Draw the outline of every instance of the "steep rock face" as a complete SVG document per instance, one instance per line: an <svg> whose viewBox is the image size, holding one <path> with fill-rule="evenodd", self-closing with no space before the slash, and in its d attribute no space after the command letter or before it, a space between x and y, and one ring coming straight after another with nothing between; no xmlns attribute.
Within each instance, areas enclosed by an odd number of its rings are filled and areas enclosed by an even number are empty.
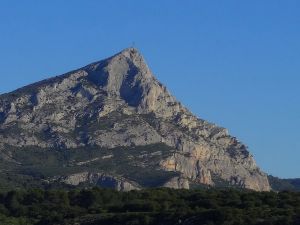
<svg viewBox="0 0 300 225"><path fill-rule="evenodd" d="M0 148L9 152L10 147L21 148L33 146L41 148L56 148L68 151L83 147L94 146L109 149L118 147L145 146L157 143L162 143L169 146L173 149L170 155L158 163L159 168L168 171L178 172L183 177L191 182L206 184L213 186L219 178L230 184L261 191L266 191L270 189L267 177L257 166L252 156L244 145L235 138L229 135L227 130L196 117L189 110L182 106L152 74L140 53L135 49L129 48L108 59L91 64L78 70L25 87L8 94L0 95ZM174 178L172 182L176 187L188 187ZM147 168L147 163L143 166Z"/></svg>
<svg viewBox="0 0 300 225"><path fill-rule="evenodd" d="M190 187L188 179L180 177L175 177L171 179L164 184L163 187L177 189L189 189Z"/></svg>
<svg viewBox="0 0 300 225"><path fill-rule="evenodd" d="M120 191L125 191L138 190L140 189L138 184L128 181L127 180L123 178L119 178L114 176L102 173L96 173L82 172L82 173L70 175L61 179L61 182L71 185L76 186L86 183L93 185L102 187L107 188L111 188Z"/></svg>

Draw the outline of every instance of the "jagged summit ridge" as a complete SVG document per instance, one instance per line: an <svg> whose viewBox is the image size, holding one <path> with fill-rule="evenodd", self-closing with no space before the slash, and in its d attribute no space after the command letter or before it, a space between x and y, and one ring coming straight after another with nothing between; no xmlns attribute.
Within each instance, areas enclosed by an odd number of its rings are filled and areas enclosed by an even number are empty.
<svg viewBox="0 0 300 225"><path fill-rule="evenodd" d="M0 96L0 145L3 160L17 161L17 157L13 157L15 149L30 148L35 147L41 149L61 149L61 151L76 151L80 148L93 148L104 149L112 151L117 148L131 148L161 145L169 147L169 151L156 150L160 158L150 164L153 155L144 156L146 161L138 162L141 171L151 168L168 173L178 174L164 181L166 186L187 187L187 183L200 183L210 185L218 185L220 179L229 184L256 190L270 190L266 174L260 171L246 146L233 137L229 135L227 130L196 117L170 94L166 87L159 82L153 75L139 51L133 48L128 48L109 58L88 65L82 68L57 77L52 78L33 84L10 93ZM99 157L86 160L97 167L97 174L108 172L102 166L107 162ZM120 176L142 186L141 182L127 175L115 170L110 176ZM86 169L76 167L81 173L90 174ZM65 176L72 176L72 181L76 175L66 173ZM142 154L135 160L144 159ZM114 160L115 155L108 159ZM135 158L131 156L130 161Z"/></svg>

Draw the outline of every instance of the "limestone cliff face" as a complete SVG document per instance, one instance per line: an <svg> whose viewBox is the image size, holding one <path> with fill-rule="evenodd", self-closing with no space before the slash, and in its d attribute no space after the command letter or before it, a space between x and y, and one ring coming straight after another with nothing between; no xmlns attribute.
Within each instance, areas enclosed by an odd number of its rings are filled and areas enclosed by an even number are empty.
<svg viewBox="0 0 300 225"><path fill-rule="evenodd" d="M152 74L140 53L136 49L128 48L112 57L60 76L39 82L4 95L0 95L0 150L8 152L12 148L21 148L34 146L43 149L56 148L68 151L90 146L108 149L122 147L147 146L159 143L167 145L172 149L169 155L161 159L157 165L161 170L180 173L179 177L166 181L165 185L187 188L186 181L214 186L219 179L234 185L255 190L266 191L270 189L267 177L257 166L252 155L248 152L247 147L235 138L229 135L227 130L196 117L170 94L166 87L159 82ZM142 167L147 168L147 162Z"/></svg>
<svg viewBox="0 0 300 225"><path fill-rule="evenodd" d="M133 182L127 180L121 177L117 177L107 174L101 173L97 173L81 172L83 173L73 174L66 177L60 178L60 181L67 184L75 186L86 183L96 186L115 189L119 191L125 191L138 190L140 189L139 185Z"/></svg>

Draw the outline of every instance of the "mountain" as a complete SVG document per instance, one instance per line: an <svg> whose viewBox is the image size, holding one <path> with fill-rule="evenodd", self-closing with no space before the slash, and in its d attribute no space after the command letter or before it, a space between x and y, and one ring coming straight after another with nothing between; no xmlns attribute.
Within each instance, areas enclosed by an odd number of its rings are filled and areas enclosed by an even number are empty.
<svg viewBox="0 0 300 225"><path fill-rule="evenodd" d="M267 192L270 188L267 175L259 169L246 146L234 137L230 136L226 129L198 118L173 97L166 88L153 75L141 54L135 48L128 48L110 58L96 62L74 71L30 85L0 96L0 180L2 184L18 187L26 186L63 184L70 185L95 185L125 190L138 189L146 187L158 187L187 188L201 186L233 186Z"/></svg>
<svg viewBox="0 0 300 225"><path fill-rule="evenodd" d="M290 179L283 179L269 175L268 177L270 185L272 189L272 190L277 191L295 191L299 192L300 190L300 178Z"/></svg>

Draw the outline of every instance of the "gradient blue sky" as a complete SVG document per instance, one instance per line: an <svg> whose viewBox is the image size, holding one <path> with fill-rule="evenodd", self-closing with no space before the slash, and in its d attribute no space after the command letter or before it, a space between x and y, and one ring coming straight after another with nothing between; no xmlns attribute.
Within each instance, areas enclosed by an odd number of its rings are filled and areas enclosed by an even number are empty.
<svg viewBox="0 0 300 225"><path fill-rule="evenodd" d="M300 177L300 87L300 0L253 0L249 1L233 0L186 0L143 0L56 0L46 1L28 0L24 1L8 0L0 0L0 93L9 92L21 86L49 77L60 74L111 55L135 43L145 57L152 70L161 82L168 86L172 93L198 116L228 128L231 133L247 144L261 168L267 172L280 177Z"/></svg>

